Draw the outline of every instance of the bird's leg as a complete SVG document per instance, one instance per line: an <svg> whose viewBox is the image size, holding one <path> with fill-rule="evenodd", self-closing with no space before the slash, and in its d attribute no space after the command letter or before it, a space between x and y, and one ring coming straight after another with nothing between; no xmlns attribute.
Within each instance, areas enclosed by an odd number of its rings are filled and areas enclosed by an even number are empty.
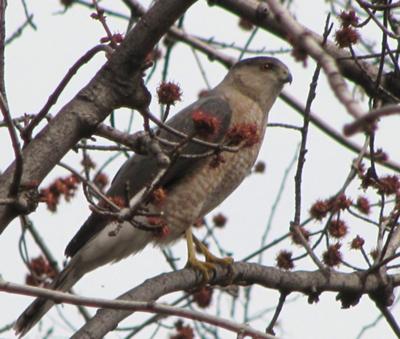
<svg viewBox="0 0 400 339"><path fill-rule="evenodd" d="M185 232L186 241L187 241L188 256L188 260L186 266L188 266L198 270L201 272L203 278L203 282L206 283L208 282L210 278L208 272L214 268L214 265L210 263L201 261L196 258L194 239L197 241L197 239L193 237L193 236L191 228L190 226Z"/></svg>
<svg viewBox="0 0 400 339"><path fill-rule="evenodd" d="M231 266L234 260L230 257L221 258L214 255L213 255L203 243L193 235L193 238L194 242L200 251L204 256L206 260L207 263L213 265L215 268L214 264L218 264L226 266Z"/></svg>
<svg viewBox="0 0 400 339"><path fill-rule="evenodd" d="M188 228L185 233L186 241L187 239L188 256L188 260L187 265L196 269L200 271L203 277L203 282L208 282L210 277L209 276L209 270L215 270L216 265L218 264L226 266L230 266L233 262L233 258L219 258L213 255L204 244L193 235L191 228ZM207 261L201 261L196 258L195 245L204 256Z"/></svg>

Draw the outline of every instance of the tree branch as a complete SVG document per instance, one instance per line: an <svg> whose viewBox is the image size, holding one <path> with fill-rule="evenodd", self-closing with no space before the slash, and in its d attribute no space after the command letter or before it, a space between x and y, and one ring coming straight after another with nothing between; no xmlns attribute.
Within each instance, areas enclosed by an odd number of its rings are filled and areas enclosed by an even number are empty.
<svg viewBox="0 0 400 339"><path fill-rule="evenodd" d="M21 135L25 142L29 143L31 139L33 130L48 113L50 109L57 101L60 95L65 88L69 82L79 69L83 65L91 60L98 52L103 51L110 53L111 48L105 45L98 45L92 48L81 57L77 61L70 69L51 95L49 97L44 107L34 117L22 132Z"/></svg>
<svg viewBox="0 0 400 339"><path fill-rule="evenodd" d="M345 125L343 131L346 136L350 136L358 132L367 130L371 128L378 118L388 116L396 114L400 114L400 105L388 105L371 111L349 124Z"/></svg>
<svg viewBox="0 0 400 339"><path fill-rule="evenodd" d="M210 282L213 285L225 285L228 279L230 284L247 285L256 284L276 290L283 290L288 293L293 292L300 292L307 295L323 292L344 292L366 294L370 291L374 291L382 287L382 281L377 275L364 275L360 273L347 273L331 272L327 278L320 270L311 272L303 271L289 272L252 263L235 262L232 266L232 271L217 266L215 273ZM154 301L162 296L176 291L192 289L202 283L201 275L190 269L184 269L175 272L162 274L156 277L147 280L142 284L122 295L117 299L128 300ZM77 332L73 338L84 338L103 337L116 327L118 323L130 315L131 311L102 309L97 311L96 315ZM400 285L400 274L387 276L395 287Z"/></svg>
<svg viewBox="0 0 400 339"><path fill-rule="evenodd" d="M0 93L2 93L5 99L6 97L5 85L4 74L4 62L5 40L6 31L5 26L5 15L7 3L7 0L0 0Z"/></svg>
<svg viewBox="0 0 400 339"><path fill-rule="evenodd" d="M264 5L251 0L215 0L212 2L248 20L283 39L287 38L278 23L265 11ZM374 65L365 62L357 61L362 68L357 65L351 54L342 49L338 49L332 42L327 41L325 46L327 51L335 58L343 75L363 87L367 93L372 93L371 80L375 78L378 71ZM208 43L190 35L173 25L169 31L169 33L173 38L192 47L208 56L212 60L216 60L229 69L235 63L235 59L223 53L212 47ZM343 146L356 153L361 152L361 147L348 140L318 117L315 113L310 112L310 121L323 132ZM296 111L304 116L305 106L285 90L280 94L280 98ZM138 17L145 13L145 9L134 0L124 0ZM400 165L390 160L386 160L379 164L400 173ZM317 33L309 32L317 39L322 39ZM89 3L79 1L80 4L91 7ZM368 152L365 157L370 158L370 154ZM385 87L387 91L391 89Z"/></svg>
<svg viewBox="0 0 400 339"><path fill-rule="evenodd" d="M234 332L243 334L254 338L273 339L275 337L256 330L244 324L240 324L233 321L197 311L180 308L163 304L158 304L153 301L137 301L115 300L110 300L98 298L88 298L54 290L8 282L0 279L0 290L12 293L31 296L48 298L58 303L62 302L75 305L81 305L91 307L101 307L109 309L124 310L131 312L138 311L182 317L199 321L214 325Z"/></svg>
<svg viewBox="0 0 400 339"><path fill-rule="evenodd" d="M371 63L358 60L358 65L353 59L351 53L343 49L339 49L336 44L328 41L325 47L325 51L336 61L340 71L345 77L361 86L369 96L378 96L388 102L394 102L399 100L400 96L400 86L398 81L388 81L385 75L377 93L375 83L378 73L377 67ZM260 2L256 0L213 0L212 3L224 8L238 16L247 20L286 41L289 41L289 37L284 29L282 24L272 14L265 2ZM299 31L307 32L308 40L312 38L317 44L321 44L323 40L322 36L302 26L297 22L295 22ZM311 54L313 58L318 56Z"/></svg>
<svg viewBox="0 0 400 339"><path fill-rule="evenodd" d="M170 27L196 0L166 0L156 2L128 34L120 46L86 87L81 90L73 99L62 108L49 125L45 127L23 151L24 163L24 169L21 183L37 182L39 184L68 151L74 147L79 140L92 134L99 123L104 120L113 109L124 106L132 108L142 108L148 105L150 99L150 95L144 86L141 77L143 61L154 46ZM0 199L5 197L8 193L16 167L14 162L0 177ZM8 206L0 206L0 234L19 213Z"/></svg>
<svg viewBox="0 0 400 339"><path fill-rule="evenodd" d="M5 197L9 196L12 197L17 197L18 191L20 186L23 169L23 160L21 152L19 140L16 131L9 109L7 101L3 92L0 88L0 109L3 115L3 117L8 129L15 157L15 170L13 174L12 181L8 192L4 192L6 193Z"/></svg>

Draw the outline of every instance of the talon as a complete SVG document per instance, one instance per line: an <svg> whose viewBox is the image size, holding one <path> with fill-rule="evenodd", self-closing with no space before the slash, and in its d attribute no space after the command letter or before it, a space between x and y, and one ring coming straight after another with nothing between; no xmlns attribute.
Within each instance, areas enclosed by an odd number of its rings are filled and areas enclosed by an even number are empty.
<svg viewBox="0 0 400 339"><path fill-rule="evenodd" d="M209 271L213 270L213 265L206 262L204 262L200 261L195 258L194 260L190 259L188 261L186 265L186 267L190 267L196 270L200 271L200 272L202 276L202 284L207 284L210 279Z"/></svg>
<svg viewBox="0 0 400 339"><path fill-rule="evenodd" d="M194 242L202 254L205 256L206 262L212 264L214 270L216 265L217 264L225 266L231 266L234 262L233 258L230 257L220 258L212 254L204 244L194 236L192 236L194 241Z"/></svg>
<svg viewBox="0 0 400 339"><path fill-rule="evenodd" d="M202 284L206 284L210 279L209 271L213 269L213 264L206 262L201 261L196 258L195 250L192 232L190 227L185 233L186 241L187 241L188 257L186 267L191 267L201 272L202 278Z"/></svg>
<svg viewBox="0 0 400 339"><path fill-rule="evenodd" d="M230 267L233 263L233 259L229 257L224 258L220 258L213 255L203 243L193 236L191 229L190 227L185 233L186 241L187 239L188 256L188 260L186 266L191 267L201 272L202 278L202 283L205 284L210 281L210 271L215 271L217 265L221 265ZM196 258L194 243L199 250L205 257L206 261L201 261Z"/></svg>

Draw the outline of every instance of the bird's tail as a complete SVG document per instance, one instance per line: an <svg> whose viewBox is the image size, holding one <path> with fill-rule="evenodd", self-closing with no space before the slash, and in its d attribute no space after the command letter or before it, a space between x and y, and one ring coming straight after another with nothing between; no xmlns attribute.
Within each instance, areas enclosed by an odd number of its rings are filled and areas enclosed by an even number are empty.
<svg viewBox="0 0 400 339"><path fill-rule="evenodd" d="M54 301L48 299L39 297L30 304L25 311L21 314L17 320L14 325L14 329L17 335L21 337L25 335L50 309L54 305ZM61 291L69 291L72 287L82 276L81 274L76 274L76 270L74 269L73 265L69 265L63 269L51 284L48 288Z"/></svg>

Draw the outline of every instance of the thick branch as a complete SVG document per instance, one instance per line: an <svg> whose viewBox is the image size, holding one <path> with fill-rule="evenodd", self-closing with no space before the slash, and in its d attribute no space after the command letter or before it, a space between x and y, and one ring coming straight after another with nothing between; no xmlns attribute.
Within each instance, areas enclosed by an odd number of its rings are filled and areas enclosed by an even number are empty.
<svg viewBox="0 0 400 339"><path fill-rule="evenodd" d="M151 97L143 85L141 77L143 60L169 28L196 0L162 0L154 3L154 6L150 9L127 35L121 46L117 49L107 62L85 88L78 93L32 141L24 150L23 154L24 162L24 169L21 184L34 182L39 184L51 170L72 147L82 138L91 135L99 123L104 120L113 109L123 106L128 106L132 108L141 108L147 106ZM0 177L0 199L5 197L9 190L15 169L14 162ZM9 206L0 206L0 234L11 220L17 216L17 212Z"/></svg>
<svg viewBox="0 0 400 339"><path fill-rule="evenodd" d="M371 63L360 60L354 61L350 52L343 49L339 49L336 44L328 41L325 46L325 49L336 61L340 71L345 77L363 87L367 94L371 96L378 96L387 101L393 102L393 96L400 99L400 85L398 81L391 81L389 74L383 76L383 80L379 89L376 89L375 82L377 77L378 71L377 67ZM284 40L289 41L289 37L281 24L270 12L265 2L261 2L256 0L212 0L213 3L247 20ZM308 33L306 34L320 44L323 40L322 36L304 27L300 27Z"/></svg>
<svg viewBox="0 0 400 339"><path fill-rule="evenodd" d="M225 285L227 280L230 284L247 285L256 284L276 290L284 290L288 293L293 292L301 292L307 294L313 294L327 291L357 293L364 294L379 289L382 282L377 276L373 275L364 276L360 273L347 273L331 272L327 278L321 271L306 272L306 271L289 272L270 267L266 267L258 264L238 262L233 264L232 272L218 267L210 284ZM142 284L122 295L117 299L129 300L154 301L162 296L176 291L192 289L202 283L202 277L190 268L164 274L147 280ZM115 328L119 323L133 312L121 310L102 309L75 334L73 338L92 338L103 337ZM389 277L395 287L400 284L400 275L393 275Z"/></svg>

